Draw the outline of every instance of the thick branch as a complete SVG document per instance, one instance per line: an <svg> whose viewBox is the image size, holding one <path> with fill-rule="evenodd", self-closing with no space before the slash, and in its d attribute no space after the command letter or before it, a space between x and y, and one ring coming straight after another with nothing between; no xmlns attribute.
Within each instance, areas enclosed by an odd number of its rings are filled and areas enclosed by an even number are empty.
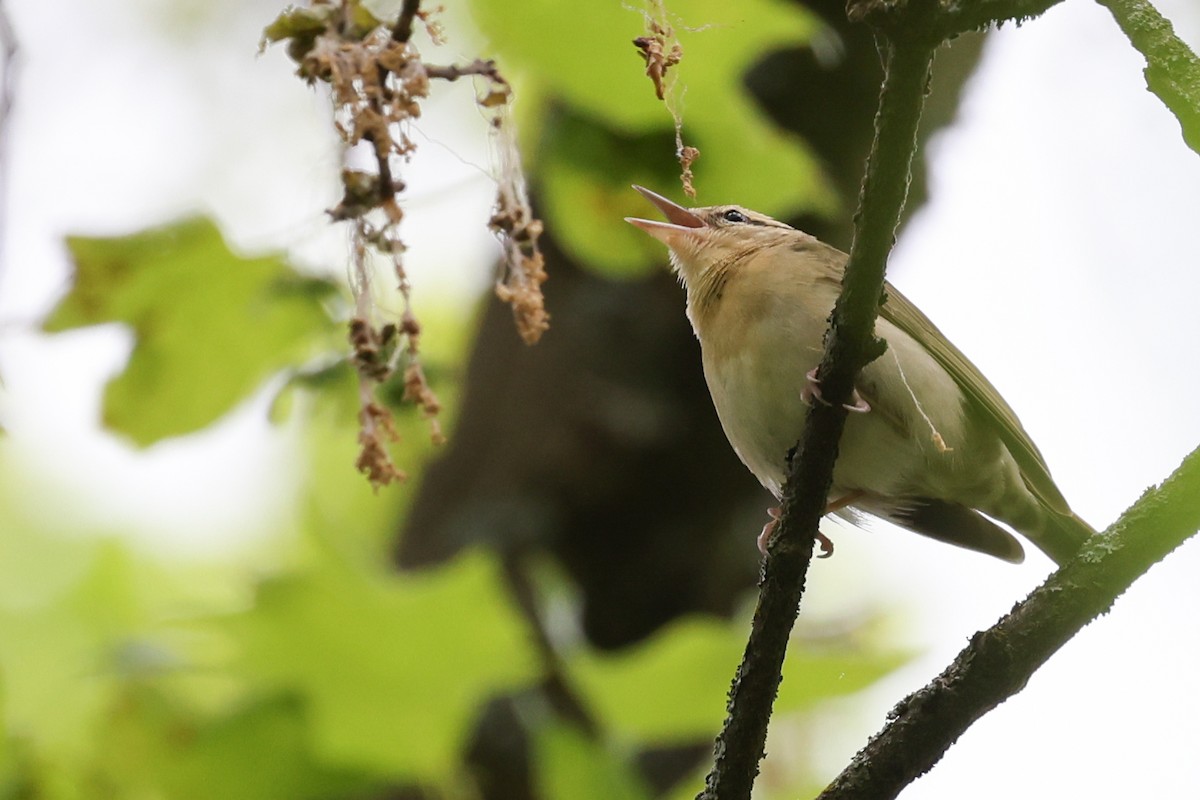
<svg viewBox="0 0 1200 800"><path fill-rule="evenodd" d="M1200 61L1187 45L1176 36L1170 22L1145 0L1097 0L1108 8L1134 47L1145 57L1147 64L1144 72L1148 88L1166 105L1179 121L1185 141L1195 152L1200 152Z"/></svg>
<svg viewBox="0 0 1200 800"><path fill-rule="evenodd" d="M867 23L886 32L902 26L933 44L939 44L968 31L979 30L1008 21L1022 22L1038 16L1062 0L944 0L930 18L918 21L909 8L914 0L848 0L847 15L853 21Z"/></svg>
<svg viewBox="0 0 1200 800"><path fill-rule="evenodd" d="M884 345L873 336L874 323L882 293L885 266L906 194L919 119L933 50L923 44L902 42L889 47L875 136L864 180L854 242L819 373L827 406L816 403L808 419L785 485L778 533L773 537L763 566L759 600L743 660L733 681L725 724L716 742L714 767L700 797L709 800L743 800L749 797L764 751L767 727L779 683L788 639L796 618L820 518L824 515L836 455L853 383L861 367L882 353Z"/></svg>
<svg viewBox="0 0 1200 800"><path fill-rule="evenodd" d="M1008 21L1023 22L1039 16L1053 6L1058 4L1062 0L961 0L952 4L951 8L939 15L937 28L938 34L944 41L966 32L981 29Z"/></svg>
<svg viewBox="0 0 1200 800"><path fill-rule="evenodd" d="M989 630L977 634L952 664L928 685L899 703L891 713L888 725L862 749L836 780L821 794L819 800L883 799L896 797L907 784L930 769L974 721L1023 688L1031 675L1083 626L1109 609L1114 600L1151 566L1200 529L1200 448L1196 449L1160 488L1148 491L1108 531L1089 540L1079 554Z"/></svg>

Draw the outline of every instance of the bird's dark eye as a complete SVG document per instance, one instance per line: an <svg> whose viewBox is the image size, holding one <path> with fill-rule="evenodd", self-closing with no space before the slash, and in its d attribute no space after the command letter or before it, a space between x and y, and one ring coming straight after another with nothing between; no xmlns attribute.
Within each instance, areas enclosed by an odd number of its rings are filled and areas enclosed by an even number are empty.
<svg viewBox="0 0 1200 800"><path fill-rule="evenodd" d="M722 216L727 221L735 223L743 223L748 221L746 216L741 212L735 209L728 209Z"/></svg>

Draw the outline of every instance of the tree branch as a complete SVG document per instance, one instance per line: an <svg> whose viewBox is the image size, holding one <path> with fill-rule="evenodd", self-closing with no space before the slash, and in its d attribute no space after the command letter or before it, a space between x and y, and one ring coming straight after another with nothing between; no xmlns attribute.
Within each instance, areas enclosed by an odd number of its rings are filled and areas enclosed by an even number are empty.
<svg viewBox="0 0 1200 800"><path fill-rule="evenodd" d="M979 30L1008 21L1023 22L1039 16L1053 6L1058 4L1062 0L956 0L950 8L938 16L937 32L943 41L947 40L967 31Z"/></svg>
<svg viewBox="0 0 1200 800"><path fill-rule="evenodd" d="M1134 47L1145 57L1147 64L1144 73L1148 87L1163 102L1179 121L1185 141L1191 149L1200 153L1200 61L1187 45L1176 36L1170 22L1145 0L1097 0L1100 4L1108 8Z"/></svg>
<svg viewBox="0 0 1200 800"><path fill-rule="evenodd" d="M1039 16L1062 0L943 0L940 7L921 25L920 33L926 41L939 44L968 31L979 30L1008 21L1022 22ZM910 7L914 0L848 0L847 15L851 21L867 23L881 30L890 31L899 26L908 27L912 33L917 33Z"/></svg>
<svg viewBox="0 0 1200 800"><path fill-rule="evenodd" d="M501 76L494 60L476 59L472 62L464 65L454 64L443 66L425 64L427 77L444 79L452 82L463 76L470 75L476 75L488 77L492 80L508 84Z"/></svg>
<svg viewBox="0 0 1200 800"><path fill-rule="evenodd" d="M889 44L875 134L862 189L854 241L819 372L827 405L813 404L785 484L778 532L771 540L760 580L760 594L743 660L733 681L725 724L716 742L714 766L701 797L707 800L743 800L749 797L764 751L767 727L779 683L788 639L796 618L820 518L824 515L835 460L853 384L861 367L883 353L884 345L874 335L874 324L883 290L884 270L906 194L917 129L932 58L932 47L910 40Z"/></svg>
<svg viewBox="0 0 1200 800"><path fill-rule="evenodd" d="M1091 538L1080 553L990 629L976 634L954 662L927 686L900 702L890 713L888 725L859 752L847 767L820 796L818 800L883 799L896 797L907 784L929 770L973 722L1025 686L1030 676L1086 624L1104 612L1138 577L1200 529L1200 447L1157 489L1148 490L1107 532Z"/></svg>
<svg viewBox="0 0 1200 800"><path fill-rule="evenodd" d="M412 35L414 22L420 8L420 0L404 0L401 10L396 23L392 30L392 40L403 43L408 42Z"/></svg>

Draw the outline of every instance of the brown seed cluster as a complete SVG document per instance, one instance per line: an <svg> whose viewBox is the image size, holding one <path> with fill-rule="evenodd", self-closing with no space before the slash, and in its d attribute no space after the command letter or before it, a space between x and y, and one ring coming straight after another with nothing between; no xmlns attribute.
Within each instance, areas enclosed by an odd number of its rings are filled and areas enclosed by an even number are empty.
<svg viewBox="0 0 1200 800"><path fill-rule="evenodd" d="M507 187L502 184L498 193L496 209L488 225L499 237L505 249L507 267L503 278L496 286L496 295L512 307L518 332L526 344L535 344L549 325L549 315L545 308L541 287L547 277L543 257L536 243L543 229L542 222L532 216L528 204L514 187Z"/></svg>
<svg viewBox="0 0 1200 800"><path fill-rule="evenodd" d="M681 61L683 53L681 45L674 37L671 27L651 19L647 19L649 35L636 38L632 41L646 62L646 74L653 82L658 100L664 100L666 91L664 80L669 69Z"/></svg>
<svg viewBox="0 0 1200 800"><path fill-rule="evenodd" d="M398 441L399 437L395 430L393 417L388 409L374 400L363 401L359 414L360 429L358 439L361 449L355 464L357 470L366 474L371 485L376 488L397 481L403 481L408 477L404 472L396 467L387 449L387 444Z"/></svg>
<svg viewBox="0 0 1200 800"><path fill-rule="evenodd" d="M501 296L513 305L518 328L525 341L534 342L547 325L540 289L546 275L536 241L542 225L528 210L513 139L502 122L513 92L493 61L478 59L470 63L444 66L426 64L411 39L415 21L422 23L434 44L444 43L444 32L433 11L420 9L420 0L405 0L393 25L374 17L362 3L346 0L312 0L307 7L290 7L264 30L264 42L286 41L289 54L298 65L297 73L312 85L320 81L330 87L333 124L346 146L345 153L365 142L374 157L374 169L343 168L341 201L328 212L333 220L352 224L354 314L348 325L350 360L359 376L361 451L356 465L376 488L405 476L391 461L387 445L398 439L390 410L376 399L376 389L394 379L402 381L404 399L417 405L430 423L433 442L445 441L437 418L441 405L426 378L420 359L420 324L412 310L410 283L403 264L405 248L400 228L404 215L399 196L406 188L395 172L414 154L417 145L408 135L408 124L421 116L421 103L430 94L431 80L473 76L485 79L488 87L476 103L493 117L493 131L504 131L507 151L499 183L500 201L490 227L500 233L510 260ZM404 306L398 321L379 322L384 315L372 298L372 258L389 262Z"/></svg>
<svg viewBox="0 0 1200 800"><path fill-rule="evenodd" d="M676 138L676 156L681 168L680 179L685 193L692 198L696 197L692 165L701 154L698 148L683 144L682 129L682 117L678 110L674 93L674 79L668 80L668 71L680 63L683 57L683 49L667 19L667 13L662 0L651 0L651 11L644 12L646 35L635 38L633 42L646 64L646 74L654 85L657 99L664 103L674 122Z"/></svg>
<svg viewBox="0 0 1200 800"><path fill-rule="evenodd" d="M677 142L678 151L677 155L681 168L681 182L686 194L692 198L696 198L696 191L693 183L694 177L691 164L700 156L700 151L692 146L683 145L681 138Z"/></svg>

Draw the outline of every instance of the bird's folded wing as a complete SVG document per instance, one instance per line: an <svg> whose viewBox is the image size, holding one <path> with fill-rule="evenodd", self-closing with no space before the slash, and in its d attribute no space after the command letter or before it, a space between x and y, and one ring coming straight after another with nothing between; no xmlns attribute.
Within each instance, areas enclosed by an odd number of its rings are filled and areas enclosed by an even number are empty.
<svg viewBox="0 0 1200 800"><path fill-rule="evenodd" d="M880 311L881 315L911 336L926 349L960 386L969 402L979 408L993 421L1001 438L1016 461L1028 488L1047 507L1061 514L1071 514L1066 501L1055 484L1040 452L1024 429L1015 413L995 388L983 375L936 327L921 311L891 285L886 284L887 298Z"/></svg>

